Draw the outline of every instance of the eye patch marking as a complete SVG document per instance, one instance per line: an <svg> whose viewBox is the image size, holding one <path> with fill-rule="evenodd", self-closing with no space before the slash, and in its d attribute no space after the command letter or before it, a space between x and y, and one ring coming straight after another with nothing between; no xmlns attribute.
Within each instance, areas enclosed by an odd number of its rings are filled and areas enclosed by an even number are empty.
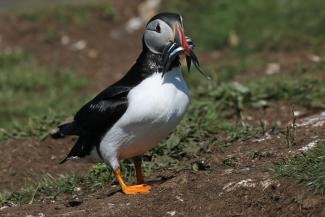
<svg viewBox="0 0 325 217"><path fill-rule="evenodd" d="M159 22L156 26L155 30L157 33L161 33L161 28L159 24Z"/></svg>

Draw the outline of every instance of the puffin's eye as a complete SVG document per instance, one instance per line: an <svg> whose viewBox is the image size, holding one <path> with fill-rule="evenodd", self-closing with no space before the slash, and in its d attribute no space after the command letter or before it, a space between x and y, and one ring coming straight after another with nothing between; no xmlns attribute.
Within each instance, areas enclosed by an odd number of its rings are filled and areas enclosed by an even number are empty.
<svg viewBox="0 0 325 217"><path fill-rule="evenodd" d="M159 24L158 23L155 29L156 32L161 33L161 28Z"/></svg>

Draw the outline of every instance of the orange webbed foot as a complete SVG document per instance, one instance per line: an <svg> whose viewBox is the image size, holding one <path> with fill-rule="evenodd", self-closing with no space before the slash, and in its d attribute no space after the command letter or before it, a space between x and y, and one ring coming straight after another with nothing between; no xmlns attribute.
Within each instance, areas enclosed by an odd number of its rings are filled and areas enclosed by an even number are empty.
<svg viewBox="0 0 325 217"><path fill-rule="evenodd" d="M149 193L151 189L152 188L148 185L144 184L141 184L139 185L124 186L123 185L122 190L125 194L140 194Z"/></svg>
<svg viewBox="0 0 325 217"><path fill-rule="evenodd" d="M140 194L149 193L151 189L150 185L144 184L133 185L127 186L122 177L121 172L119 168L117 168L114 173L115 173L116 178L120 185L123 193L128 194ZM140 175L141 175L141 177L139 175L138 177L138 178L140 177L140 182L142 178L143 181L143 179L142 175L139 173L137 174ZM138 180L139 183L139 179Z"/></svg>

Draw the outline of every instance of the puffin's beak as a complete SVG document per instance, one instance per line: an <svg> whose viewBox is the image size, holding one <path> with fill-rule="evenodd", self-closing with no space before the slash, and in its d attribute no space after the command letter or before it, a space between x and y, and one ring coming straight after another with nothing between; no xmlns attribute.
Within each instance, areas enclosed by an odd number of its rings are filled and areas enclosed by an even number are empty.
<svg viewBox="0 0 325 217"><path fill-rule="evenodd" d="M189 56L190 55L190 51L191 49L186 39L185 35L183 31L183 28L178 24L177 23L176 29L177 33L175 37L175 41L177 41L180 45L181 46L184 48L184 52L186 56Z"/></svg>
<svg viewBox="0 0 325 217"><path fill-rule="evenodd" d="M211 79L211 77L201 70L198 58L194 52L194 44L191 38L185 36L183 29L184 28L180 25L182 24L177 23L174 29L175 33L175 35L174 42L169 43L164 49L163 52L163 71L162 76L164 76L165 72L169 69L170 65L173 61L179 54L184 53L186 57L186 59L188 71L190 71L191 64L192 62L197 69L197 70L208 79Z"/></svg>
<svg viewBox="0 0 325 217"><path fill-rule="evenodd" d="M201 69L199 61L193 49L194 49L194 45L192 41L189 37L186 37L181 26L182 25L177 24L176 28L177 30L177 36L175 37L175 41L178 41L184 49L184 52L186 56L186 60L188 71L190 71L191 64L192 62L197 69L197 70L208 79L210 80L212 78ZM189 43L190 41L190 45Z"/></svg>

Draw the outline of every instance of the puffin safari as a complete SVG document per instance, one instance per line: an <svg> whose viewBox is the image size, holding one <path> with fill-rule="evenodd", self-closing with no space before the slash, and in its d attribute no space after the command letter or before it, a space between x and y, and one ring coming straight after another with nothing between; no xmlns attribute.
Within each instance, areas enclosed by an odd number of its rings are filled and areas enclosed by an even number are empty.
<svg viewBox="0 0 325 217"><path fill-rule="evenodd" d="M125 194L148 193L152 187L145 184L141 168L141 155L154 147L174 130L184 115L188 107L190 100L189 90L180 69L180 55L185 54L188 69L189 71L192 63L203 74L200 68L198 60L193 50L194 46L192 40L184 35L183 23L181 15L171 13L160 13L151 18L145 28L143 36L143 49L136 62L126 74L118 81L105 89L85 105L76 113L72 122L58 126L58 130L52 138L60 138L71 135L79 136L76 143L66 157L61 163L71 159L85 158L95 162L106 162L114 171L115 176ZM119 161L130 158L134 160L137 181L137 185L127 185L122 178Z"/></svg>

